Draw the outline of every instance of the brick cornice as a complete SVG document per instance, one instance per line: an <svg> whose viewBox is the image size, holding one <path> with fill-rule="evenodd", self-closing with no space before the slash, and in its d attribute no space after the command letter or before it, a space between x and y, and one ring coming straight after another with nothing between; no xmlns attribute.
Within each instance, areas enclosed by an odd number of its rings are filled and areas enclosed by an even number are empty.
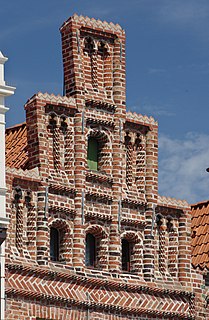
<svg viewBox="0 0 209 320"><path fill-rule="evenodd" d="M116 106L114 104L98 100L87 99L85 103L86 103L86 106L90 106L96 108L100 110L103 110L107 112L114 113L116 108Z"/></svg>
<svg viewBox="0 0 209 320"><path fill-rule="evenodd" d="M113 199L112 195L108 194L103 194L105 193L90 191L92 190L88 189L87 188L86 195L94 197L100 199L108 201L112 201Z"/></svg>
<svg viewBox="0 0 209 320"><path fill-rule="evenodd" d="M49 188L58 192L65 192L75 194L76 192L77 191L73 188L71 188L67 186L62 185L49 182Z"/></svg>
<svg viewBox="0 0 209 320"><path fill-rule="evenodd" d="M86 177L90 180L95 180L101 182L106 182L110 184L114 183L113 182L113 177L111 176L107 176L106 174L102 174L97 172L87 171L86 173Z"/></svg>
<svg viewBox="0 0 209 320"><path fill-rule="evenodd" d="M62 212L60 213L75 215L76 212L75 209L69 207L65 207L54 205L49 205L49 211Z"/></svg>
<svg viewBox="0 0 209 320"><path fill-rule="evenodd" d="M102 220L108 221L112 221L112 216L108 214L103 214L90 212L86 212L85 215L87 217L92 218L96 218Z"/></svg>
<svg viewBox="0 0 209 320"><path fill-rule="evenodd" d="M138 220L139 219L126 218L122 218L121 220L121 224L130 225L136 225L142 227L143 229L146 225L147 224L146 221Z"/></svg>

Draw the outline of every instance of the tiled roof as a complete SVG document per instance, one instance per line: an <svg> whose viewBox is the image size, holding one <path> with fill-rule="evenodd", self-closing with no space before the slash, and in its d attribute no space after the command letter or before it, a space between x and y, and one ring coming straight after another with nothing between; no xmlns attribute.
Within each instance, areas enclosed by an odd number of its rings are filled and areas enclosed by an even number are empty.
<svg viewBox="0 0 209 320"><path fill-rule="evenodd" d="M6 129L6 138L5 136L6 142L6 166L9 167L26 169L27 167L28 158L27 145L27 132L26 123L22 123Z"/></svg>
<svg viewBox="0 0 209 320"><path fill-rule="evenodd" d="M192 239L191 243L192 249L192 263L194 267L200 267L201 269L205 268L209 269L209 200L206 201L201 203L199 203L192 205Z"/></svg>

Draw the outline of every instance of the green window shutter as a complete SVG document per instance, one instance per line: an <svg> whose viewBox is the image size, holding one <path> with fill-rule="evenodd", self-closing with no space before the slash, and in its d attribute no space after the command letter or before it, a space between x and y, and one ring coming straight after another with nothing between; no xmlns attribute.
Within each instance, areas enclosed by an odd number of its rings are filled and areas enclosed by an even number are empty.
<svg viewBox="0 0 209 320"><path fill-rule="evenodd" d="M90 170L98 170L98 141L94 138L89 138L88 143L87 158L88 166Z"/></svg>

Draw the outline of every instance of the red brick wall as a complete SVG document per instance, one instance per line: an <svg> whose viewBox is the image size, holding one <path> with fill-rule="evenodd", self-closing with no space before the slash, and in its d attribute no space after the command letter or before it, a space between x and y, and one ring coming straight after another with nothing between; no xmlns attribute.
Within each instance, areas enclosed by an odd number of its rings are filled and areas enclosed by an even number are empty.
<svg viewBox="0 0 209 320"><path fill-rule="evenodd" d="M191 270L190 235L190 217L188 207L158 203L158 126L154 119L134 114L126 113L125 90L125 33L119 26L87 18L75 16L65 23L61 29L64 72L66 97L38 94L32 97L25 106L28 137L29 170L24 172L18 169L7 173L7 213L10 219L7 244L7 319L111 319L204 319L202 295L202 276ZM89 136L95 137L102 146L100 157L102 165L97 172L89 170L87 163L87 146ZM85 239L87 232L96 236L97 248L96 268L85 267ZM50 227L56 227L60 233L60 261L54 262L50 260ZM121 244L122 239L129 240L132 249L130 272L123 272L122 267ZM156 214L161 215L162 223L157 225ZM15 196L15 187L22 191L20 197ZM33 177L33 170L38 170L38 176ZM193 298L193 288L196 294Z"/></svg>

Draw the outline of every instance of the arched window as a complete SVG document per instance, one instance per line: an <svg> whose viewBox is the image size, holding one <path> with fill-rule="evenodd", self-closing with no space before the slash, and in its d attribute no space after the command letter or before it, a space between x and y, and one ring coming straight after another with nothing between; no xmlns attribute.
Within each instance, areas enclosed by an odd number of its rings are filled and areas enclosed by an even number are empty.
<svg viewBox="0 0 209 320"><path fill-rule="evenodd" d="M88 139L88 143L87 156L88 168L91 170L98 170L98 143L97 139L91 137Z"/></svg>
<svg viewBox="0 0 209 320"><path fill-rule="evenodd" d="M51 227L50 230L50 259L53 261L59 261L60 249L60 243L59 230L55 228Z"/></svg>
<svg viewBox="0 0 209 320"><path fill-rule="evenodd" d="M130 269L130 244L128 240L124 239L122 239L122 270L124 271L128 271L129 273Z"/></svg>
<svg viewBox="0 0 209 320"><path fill-rule="evenodd" d="M96 240L94 236L92 234L88 233L86 236L86 244L85 261L85 265L88 266L94 267L96 262Z"/></svg>

